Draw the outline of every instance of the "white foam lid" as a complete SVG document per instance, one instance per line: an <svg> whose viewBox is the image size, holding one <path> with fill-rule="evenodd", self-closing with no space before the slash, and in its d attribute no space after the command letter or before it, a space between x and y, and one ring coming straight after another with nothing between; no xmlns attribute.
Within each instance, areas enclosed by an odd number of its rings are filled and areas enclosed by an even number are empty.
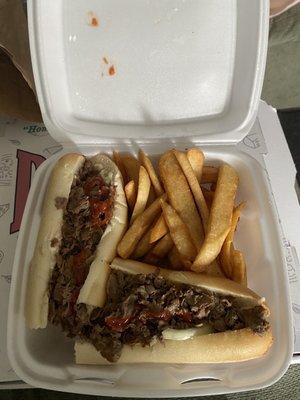
<svg viewBox="0 0 300 400"><path fill-rule="evenodd" d="M236 142L241 140L255 119L264 73L268 27L268 5L266 1L226 0L101 0L77 0L76 4L71 0L57 0L53 2L41 0L29 3L29 25L32 60L38 97L45 123L52 136L60 142L73 142L77 144L93 141L97 142L110 139L135 139L192 136L202 137L203 142ZM98 26L93 26L92 18L96 19Z"/></svg>

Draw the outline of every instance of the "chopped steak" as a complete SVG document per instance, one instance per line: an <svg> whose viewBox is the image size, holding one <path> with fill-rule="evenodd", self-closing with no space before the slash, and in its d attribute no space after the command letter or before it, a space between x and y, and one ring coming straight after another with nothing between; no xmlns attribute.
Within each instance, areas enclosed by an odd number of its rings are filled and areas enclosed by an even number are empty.
<svg viewBox="0 0 300 400"><path fill-rule="evenodd" d="M113 186L107 185L89 160L86 160L83 166L74 179L68 199L61 197L55 198L55 207L64 209L61 246L57 255L56 264L51 279L49 289L50 296L49 305L49 320L56 325L60 325L70 336L74 336L78 330L75 305L81 288L88 274L90 266L95 256L95 250L112 216L115 191ZM54 248L58 243L58 238L52 238L50 245Z"/></svg>
<svg viewBox="0 0 300 400"><path fill-rule="evenodd" d="M131 275L116 271L112 271L107 284L107 302L103 308L95 308L89 312L83 303L76 306L77 313L76 324L74 335L93 344L97 350L101 352L102 356L111 362L116 362L120 356L124 344L134 345L138 343L144 346L148 346L163 339L162 333L165 328L183 329L207 324L211 327L213 332L219 332L250 327L254 332L261 333L268 329L269 325L265 318L265 310L261 305L250 309L241 309L233 298L221 295L195 287L184 285L176 285L167 281L157 274L141 275ZM68 317L68 323L73 323Z"/></svg>
<svg viewBox="0 0 300 400"><path fill-rule="evenodd" d="M59 241L55 236L51 241L50 244L51 247L56 247L58 245Z"/></svg>
<svg viewBox="0 0 300 400"><path fill-rule="evenodd" d="M65 209L68 201L66 197L56 197L55 200L55 207L58 209Z"/></svg>

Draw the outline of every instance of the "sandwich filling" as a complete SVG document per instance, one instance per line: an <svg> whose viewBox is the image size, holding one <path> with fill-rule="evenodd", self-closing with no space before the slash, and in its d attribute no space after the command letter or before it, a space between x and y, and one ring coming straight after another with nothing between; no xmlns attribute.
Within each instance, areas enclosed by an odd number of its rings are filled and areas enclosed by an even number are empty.
<svg viewBox="0 0 300 400"><path fill-rule="evenodd" d="M100 176L99 171L95 169L90 161L86 159L85 163L73 180L69 198L59 197L55 198L55 206L64 210L62 230L62 237L55 265L49 285L49 321L56 325L60 325L69 335L73 335L77 330L76 302L81 289L89 272L90 266L95 257L95 252L103 234L112 217L114 204L115 189L111 182L111 178L106 176ZM51 242L52 247L59 246L59 240L54 237Z"/></svg>
<svg viewBox="0 0 300 400"><path fill-rule="evenodd" d="M139 344L143 346L148 346L163 340L163 332L168 329L184 330L188 328L203 327L208 327L210 332L220 332L245 328L251 328L256 334L262 334L269 328L269 324L266 320L267 312L263 306L255 306L251 308L242 308L236 299L229 296L225 296L193 286L175 284L168 281L158 274L136 275L127 274L120 271L113 270L109 277L107 285L107 301L104 307L88 310L85 304L77 304L76 324L73 334L84 341L90 342L109 362L116 362L120 357L123 345L130 345Z"/></svg>

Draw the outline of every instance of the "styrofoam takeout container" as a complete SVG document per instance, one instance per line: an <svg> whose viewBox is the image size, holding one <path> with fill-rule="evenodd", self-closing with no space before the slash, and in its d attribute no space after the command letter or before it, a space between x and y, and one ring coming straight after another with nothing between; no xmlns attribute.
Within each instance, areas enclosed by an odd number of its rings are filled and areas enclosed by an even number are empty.
<svg viewBox="0 0 300 400"><path fill-rule="evenodd" d="M181 149L192 146L200 146L205 151L207 162L215 164L225 161L237 168L240 179L238 200L247 200L247 206L239 225L236 246L244 251L248 267L249 287L266 297L271 310L271 322L275 341L267 355L259 359L240 363L185 365L147 365L75 366L73 340L67 340L57 329L50 326L43 330L31 331L25 326L24 311L28 272L40 221L41 207L48 179L57 155L44 162L35 175L25 208L16 251L10 295L8 330L8 353L12 366L21 379L34 386L58 390L99 395L149 397L193 396L234 392L260 388L271 384L280 378L289 365L292 354L292 326L287 279L276 215L266 172L255 159L239 150L236 145L245 136L255 118L263 80L268 30L268 1L221 0L185 1L82 1L58 0L54 2L40 0L28 2L31 51L36 85L43 117L50 134L64 145L66 151L80 150L87 155L102 152L110 154L113 149L137 154L139 148L143 148L155 161L162 152L173 147ZM99 61L109 50L116 66L117 76L99 76ZM181 81L177 63L171 63L181 49L189 63L178 61L182 73L186 73L187 79ZM92 11L101 22L94 30L86 20ZM111 112L102 101L106 99L119 106ZM180 93L190 99L190 103L181 102ZM163 55L166 50L166 58L154 58L156 54ZM119 94L123 98L124 110L118 100ZM149 56L153 62L153 69L149 67ZM156 88L147 96L152 84ZM171 79L165 73L168 66ZM218 50L216 59L212 49ZM130 48L122 50L128 42ZM158 37L162 38L161 42L153 39ZM196 45L197 54L192 56ZM123 24L124 20L133 24ZM218 92L221 87L223 96Z"/></svg>

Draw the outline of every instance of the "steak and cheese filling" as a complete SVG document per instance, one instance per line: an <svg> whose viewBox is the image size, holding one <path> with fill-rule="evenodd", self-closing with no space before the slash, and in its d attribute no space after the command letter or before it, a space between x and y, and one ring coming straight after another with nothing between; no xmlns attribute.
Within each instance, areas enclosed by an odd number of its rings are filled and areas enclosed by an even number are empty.
<svg viewBox="0 0 300 400"><path fill-rule="evenodd" d="M87 158L83 166L74 178L69 197L65 198L59 197L55 199L55 207L64 209L62 232L62 238L55 265L50 282L49 289L50 298L49 303L49 321L56 325L60 325L67 334L73 336L77 331L76 302L81 289L89 272L90 265L95 257L96 248L112 216L114 203L115 189L110 182L110 177L102 177ZM58 245L58 239L54 238L51 243L53 247Z"/></svg>
<svg viewBox="0 0 300 400"><path fill-rule="evenodd" d="M76 324L73 334L84 341L90 342L109 362L116 362L120 357L123 345L141 344L143 346L152 345L158 340L163 340L163 334L166 329L172 329L181 330L196 327L208 327L210 333L240 329L248 327L258 334L262 334L270 326L266 319L265 309L261 306L256 306L252 308L244 309L237 305L235 299L228 296L224 296L192 286L173 284L157 274L146 274L133 275L113 270L110 274L107 286L107 301L104 307L88 310L86 305L82 304L77 305Z"/></svg>

